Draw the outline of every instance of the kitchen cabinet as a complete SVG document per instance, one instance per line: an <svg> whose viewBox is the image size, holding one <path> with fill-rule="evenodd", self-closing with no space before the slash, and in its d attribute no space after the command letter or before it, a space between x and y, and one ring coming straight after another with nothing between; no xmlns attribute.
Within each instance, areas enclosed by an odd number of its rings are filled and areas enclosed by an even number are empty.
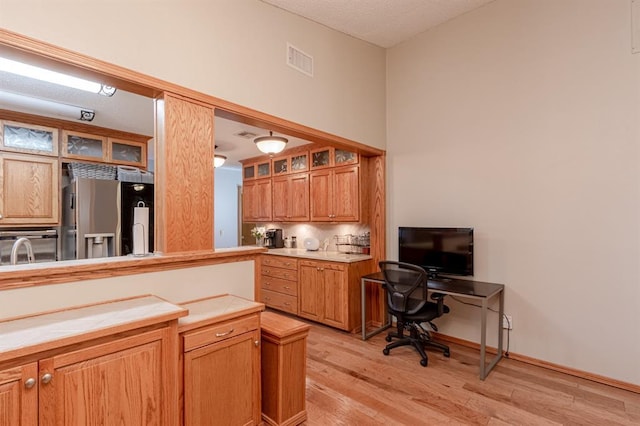
<svg viewBox="0 0 640 426"><path fill-rule="evenodd" d="M189 303L184 305L194 315L205 320L185 324L181 337L183 349L184 417L183 421L186 426L228 425L257 425L261 422L260 381L261 352L260 341L260 313L264 305L232 296L223 297ZM218 317L209 315L218 309L222 311Z"/></svg>
<svg viewBox="0 0 640 426"><path fill-rule="evenodd" d="M295 173L307 171L309 169L308 162L308 158L309 156L307 151L304 151L272 158L272 176L276 176L291 173Z"/></svg>
<svg viewBox="0 0 640 426"><path fill-rule="evenodd" d="M32 426L38 424L38 399L37 384L36 380L38 372L37 362L32 362L24 365L20 365L10 368L0 369L0 426Z"/></svg>
<svg viewBox="0 0 640 426"><path fill-rule="evenodd" d="M351 222L357 222L360 218L360 192L359 165L318 170L310 173L310 221Z"/></svg>
<svg viewBox="0 0 640 426"><path fill-rule="evenodd" d="M348 278L346 266L341 264L326 262L300 261L299 272L300 276L299 315L303 317L345 330L348 330Z"/></svg>
<svg viewBox="0 0 640 426"><path fill-rule="evenodd" d="M248 222L264 222L272 220L272 183L271 179L257 179L253 181L244 181L242 192L243 208L243 221Z"/></svg>
<svg viewBox="0 0 640 426"><path fill-rule="evenodd" d="M357 153L337 148L329 147L324 147L310 151L311 163L310 167L312 170L316 169L354 164L358 164L359 157Z"/></svg>
<svg viewBox="0 0 640 426"><path fill-rule="evenodd" d="M8 120L0 120L0 149L6 151L10 151L43 155L58 156L58 131L56 128L31 124L16 122Z"/></svg>
<svg viewBox="0 0 640 426"><path fill-rule="evenodd" d="M272 167L271 160L270 158L253 163L249 164L243 166L243 179L253 179L270 177L272 175L271 171Z"/></svg>
<svg viewBox="0 0 640 426"><path fill-rule="evenodd" d="M151 296L130 299L67 310L9 321L0 328L0 339L3 343L3 350L0 354L0 426L31 425L127 424L136 425L176 425L178 415L177 396L177 317L187 313L184 309ZM25 330L21 334L14 330Z"/></svg>
<svg viewBox="0 0 640 426"><path fill-rule="evenodd" d="M59 162L57 158L45 156L0 152L0 225L54 225L59 223Z"/></svg>
<svg viewBox="0 0 640 426"><path fill-rule="evenodd" d="M290 175L273 177L272 181L273 189L273 210L272 219L275 221L288 222L304 222L309 221L310 217L309 210L309 173L298 173Z"/></svg>
<svg viewBox="0 0 640 426"><path fill-rule="evenodd" d="M87 133L64 130L62 131L61 154L63 158L85 160L102 162L106 163L109 159L107 137Z"/></svg>
<svg viewBox="0 0 640 426"><path fill-rule="evenodd" d="M114 138L108 138L108 143L109 163L121 165L128 165L147 169L147 143L133 141Z"/></svg>
<svg viewBox="0 0 640 426"><path fill-rule="evenodd" d="M296 258L269 256L261 256L260 297L260 301L269 307L297 315L298 311L298 263Z"/></svg>

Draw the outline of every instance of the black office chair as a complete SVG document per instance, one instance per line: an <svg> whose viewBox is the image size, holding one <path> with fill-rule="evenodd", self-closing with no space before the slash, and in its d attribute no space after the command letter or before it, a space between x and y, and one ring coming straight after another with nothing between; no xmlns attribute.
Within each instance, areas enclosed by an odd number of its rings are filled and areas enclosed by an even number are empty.
<svg viewBox="0 0 640 426"><path fill-rule="evenodd" d="M431 297L436 303L428 301L428 285L427 272L422 268L413 264L391 261L380 261L379 265L385 280L383 286L386 290L389 312L397 318L397 331L389 333L386 338L386 342L391 342L383 350L383 355L389 355L391 349L405 345L412 345L422 357L420 364L426 367L428 363L428 358L423 346L427 345L442 349L445 357L450 357L449 347L432 340L429 332L421 324L427 322L437 332L437 328L431 321L449 312L449 308L443 303L445 295L440 293L433 293ZM392 343L393 338L401 339ZM409 334L405 335L406 330Z"/></svg>

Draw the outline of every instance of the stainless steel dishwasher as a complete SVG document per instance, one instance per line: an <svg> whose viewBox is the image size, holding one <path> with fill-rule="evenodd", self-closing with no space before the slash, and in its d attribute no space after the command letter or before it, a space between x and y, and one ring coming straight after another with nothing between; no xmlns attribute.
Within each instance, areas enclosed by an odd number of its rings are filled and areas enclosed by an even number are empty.
<svg viewBox="0 0 640 426"><path fill-rule="evenodd" d="M12 247L16 240L22 237L28 238L32 246L35 260L36 263L41 262L51 262L57 260L57 241L58 235L56 229L34 229L30 230L24 229L15 229L9 230L5 229L0 232L0 265L10 265L10 256ZM27 263L27 254L23 246L18 253L18 264Z"/></svg>

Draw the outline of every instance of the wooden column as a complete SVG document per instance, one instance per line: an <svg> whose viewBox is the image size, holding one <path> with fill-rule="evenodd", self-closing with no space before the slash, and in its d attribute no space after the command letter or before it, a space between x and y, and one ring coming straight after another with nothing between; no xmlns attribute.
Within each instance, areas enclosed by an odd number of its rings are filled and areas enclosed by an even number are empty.
<svg viewBox="0 0 640 426"><path fill-rule="evenodd" d="M164 93L156 102L156 180L155 197L156 221L155 242L156 250L166 253L170 253L213 249L213 201L214 175L213 164L214 142L214 107L172 94Z"/></svg>

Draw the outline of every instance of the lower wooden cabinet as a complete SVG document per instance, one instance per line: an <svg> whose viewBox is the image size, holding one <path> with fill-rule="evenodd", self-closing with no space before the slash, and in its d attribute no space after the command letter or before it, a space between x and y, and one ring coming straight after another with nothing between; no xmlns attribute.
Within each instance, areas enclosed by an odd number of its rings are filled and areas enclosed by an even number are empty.
<svg viewBox="0 0 640 426"><path fill-rule="evenodd" d="M261 256L260 296L260 301L269 307L293 314L298 314L298 264L297 259L288 257L272 256Z"/></svg>
<svg viewBox="0 0 640 426"><path fill-rule="evenodd" d="M225 425L258 425L261 421L260 388L260 324L259 311L249 314L200 327L181 333L183 345L184 424L190 426Z"/></svg>
<svg viewBox="0 0 640 426"><path fill-rule="evenodd" d="M298 315L302 317L341 329L353 332L357 330L361 323L360 284L360 277L370 272L371 262L367 261L352 263L345 263L318 261L300 260L298 264L299 271L298 278Z"/></svg>
<svg viewBox="0 0 640 426"><path fill-rule="evenodd" d="M176 412L165 398L176 393L168 387L175 386L174 374L176 366L165 365L171 351L167 345L169 340L169 328L163 328L79 349L66 351L50 357L0 370L0 426L111 424L142 425L171 425Z"/></svg>

